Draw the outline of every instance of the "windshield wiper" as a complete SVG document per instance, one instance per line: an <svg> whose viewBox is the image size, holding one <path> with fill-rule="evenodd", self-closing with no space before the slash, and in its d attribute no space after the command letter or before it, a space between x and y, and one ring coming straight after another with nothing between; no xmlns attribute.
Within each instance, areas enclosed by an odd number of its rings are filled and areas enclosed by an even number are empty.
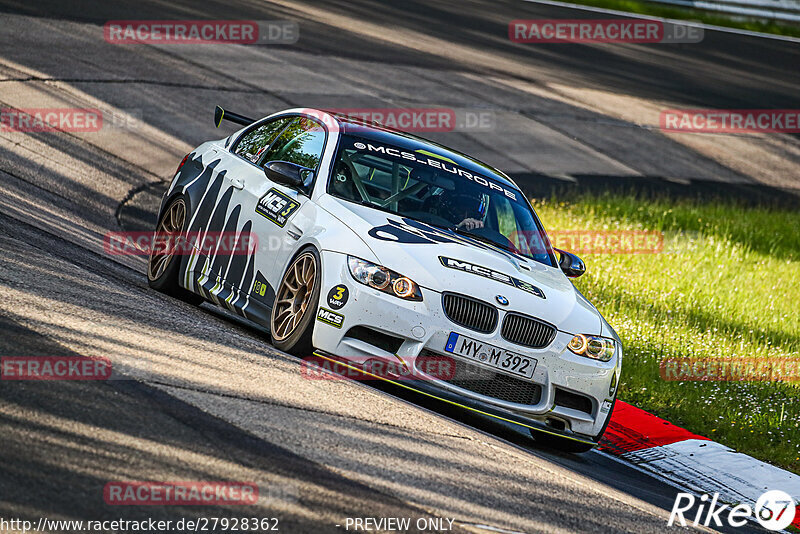
<svg viewBox="0 0 800 534"><path fill-rule="evenodd" d="M471 231L462 229L455 226L448 226L422 221L420 221L432 226L455 233L459 235L465 236L485 244L488 244L502 250L516 254L516 252L502 245L487 237L472 233Z"/></svg>

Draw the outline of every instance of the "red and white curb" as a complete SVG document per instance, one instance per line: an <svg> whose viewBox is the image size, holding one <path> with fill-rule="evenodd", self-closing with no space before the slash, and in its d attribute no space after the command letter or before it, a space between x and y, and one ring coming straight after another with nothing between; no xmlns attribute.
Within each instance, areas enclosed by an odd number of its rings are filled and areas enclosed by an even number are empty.
<svg viewBox="0 0 800 534"><path fill-rule="evenodd" d="M783 490L800 503L800 476L763 462L688 431L650 413L618 400L611 420L601 443L601 449L622 458L675 484L689 492L699 494L719 493L719 500L731 504L745 503L752 506L763 493L770 490ZM800 510L792 524L800 529Z"/></svg>

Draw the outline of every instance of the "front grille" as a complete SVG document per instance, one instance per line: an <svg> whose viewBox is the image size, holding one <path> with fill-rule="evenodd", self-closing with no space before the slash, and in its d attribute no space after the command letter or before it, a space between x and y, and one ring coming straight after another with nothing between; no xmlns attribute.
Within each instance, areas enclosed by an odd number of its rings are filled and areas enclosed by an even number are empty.
<svg viewBox="0 0 800 534"><path fill-rule="evenodd" d="M556 328L549 324L534 318L514 313L508 313L504 319L501 334L504 339L513 343L533 348L542 348L548 346L554 339L556 332Z"/></svg>
<svg viewBox="0 0 800 534"><path fill-rule="evenodd" d="M556 387L554 403L555 405L576 410L591 415L592 413L592 403L591 399L583 395L573 393Z"/></svg>
<svg viewBox="0 0 800 534"><path fill-rule="evenodd" d="M494 306L472 298L460 295L449 293L443 294L443 309L448 318L455 323L464 327L483 333L491 333L496 329L498 321L498 311Z"/></svg>
<svg viewBox="0 0 800 534"><path fill-rule="evenodd" d="M452 373L441 373L440 379L458 387L471 391L475 393L507 402L528 405L535 405L541 400L542 389L540 385L481 367L459 359L447 357L424 350L416 360L417 369L426 369L426 359L432 359L438 362L443 358L449 358L455 367ZM438 363L440 370L442 363Z"/></svg>

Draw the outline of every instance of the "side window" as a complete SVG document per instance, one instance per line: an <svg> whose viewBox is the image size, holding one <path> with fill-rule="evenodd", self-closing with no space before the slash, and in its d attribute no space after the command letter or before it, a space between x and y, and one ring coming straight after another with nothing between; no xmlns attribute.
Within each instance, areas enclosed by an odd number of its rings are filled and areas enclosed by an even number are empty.
<svg viewBox="0 0 800 534"><path fill-rule="evenodd" d="M235 147L234 152L254 163L257 163L262 153L271 143L280 132L291 120L291 118L279 118L259 126L244 134Z"/></svg>
<svg viewBox="0 0 800 534"><path fill-rule="evenodd" d="M309 118L299 117L292 121L274 142L262 159L261 164L273 161L286 161L300 165L307 168L316 170L322 156L325 140L325 132L321 124Z"/></svg>

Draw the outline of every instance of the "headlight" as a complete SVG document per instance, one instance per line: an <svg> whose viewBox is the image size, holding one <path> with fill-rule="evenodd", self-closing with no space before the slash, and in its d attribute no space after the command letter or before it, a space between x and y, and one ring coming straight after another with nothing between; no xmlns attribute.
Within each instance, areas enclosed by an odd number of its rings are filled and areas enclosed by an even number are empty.
<svg viewBox="0 0 800 534"><path fill-rule="evenodd" d="M568 345L568 349L573 353L604 362L610 361L615 352L615 344L614 340L597 336L578 334L572 338Z"/></svg>
<svg viewBox="0 0 800 534"><path fill-rule="evenodd" d="M350 256L348 256L348 266L351 274L356 281L385 293L407 300L416 301L421 301L423 300L420 288L414 281L400 274L385 267Z"/></svg>

